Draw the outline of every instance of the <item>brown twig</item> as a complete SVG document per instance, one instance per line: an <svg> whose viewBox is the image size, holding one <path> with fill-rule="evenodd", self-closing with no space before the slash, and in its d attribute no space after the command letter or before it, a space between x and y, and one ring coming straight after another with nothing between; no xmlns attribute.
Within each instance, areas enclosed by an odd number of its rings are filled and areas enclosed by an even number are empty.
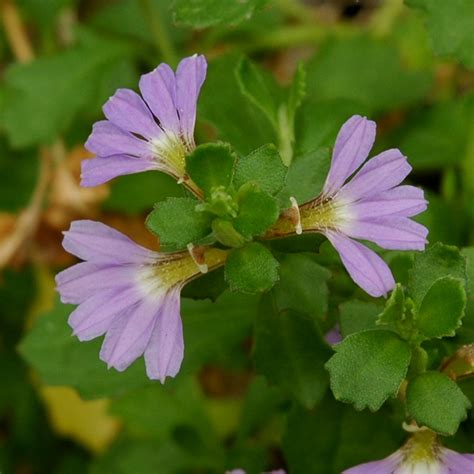
<svg viewBox="0 0 474 474"><path fill-rule="evenodd" d="M8 42L16 58L20 62L28 62L34 59L34 52L17 8L13 1L14 0L0 0L1 16Z"/></svg>

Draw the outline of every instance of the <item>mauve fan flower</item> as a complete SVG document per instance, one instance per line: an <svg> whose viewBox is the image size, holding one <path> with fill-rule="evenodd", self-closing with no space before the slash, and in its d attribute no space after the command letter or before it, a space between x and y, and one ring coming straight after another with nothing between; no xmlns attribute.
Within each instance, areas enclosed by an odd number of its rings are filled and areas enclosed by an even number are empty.
<svg viewBox="0 0 474 474"><path fill-rule="evenodd" d="M184 354L183 332L180 314L180 292L183 286L201 273L225 263L227 252L207 247L197 259L189 252L160 253L141 247L121 233L99 222L83 220L71 223L70 230L64 233L63 245L66 250L84 261L65 270L56 276L57 289L62 302L79 305L71 314L68 321L79 341L87 341L106 334L100 354L102 360L119 371L123 371L144 354L148 378L164 381L167 376L173 377L178 373Z"/></svg>
<svg viewBox="0 0 474 474"><path fill-rule="evenodd" d="M331 166L321 194L317 198L298 207L292 197L293 208L286 215L291 218L282 218L266 236L277 237L296 232L318 232L326 236L338 252L344 265L353 280L371 296L378 297L387 294L395 285L391 271L385 262L374 252L354 239L370 240L383 249L424 250L428 231L424 226L409 219L427 209L427 204L422 189L407 185L400 185L412 169L406 159L398 149L391 149L383 152L364 163L374 143L376 130L376 123L358 115L350 118L342 127L338 134L332 156Z"/></svg>
<svg viewBox="0 0 474 474"><path fill-rule="evenodd" d="M82 162L81 186L96 186L118 176L136 173L149 170L159 170L169 174L186 184L194 193L199 194L199 190L188 178L185 173L185 156L195 148L194 131L198 96L206 75L207 63L203 55L196 55L183 59L179 64L175 74L167 64L163 63L151 72L142 76L139 82L141 96L130 89L118 89L102 108L107 119L94 124L93 130L84 147L98 156Z"/></svg>
<svg viewBox="0 0 474 474"><path fill-rule="evenodd" d="M364 464L343 471L343 474L465 474L474 473L474 454L461 454L449 449L443 447L437 442L435 434L428 430L422 430L413 435L405 445L397 451L385 459Z"/></svg>

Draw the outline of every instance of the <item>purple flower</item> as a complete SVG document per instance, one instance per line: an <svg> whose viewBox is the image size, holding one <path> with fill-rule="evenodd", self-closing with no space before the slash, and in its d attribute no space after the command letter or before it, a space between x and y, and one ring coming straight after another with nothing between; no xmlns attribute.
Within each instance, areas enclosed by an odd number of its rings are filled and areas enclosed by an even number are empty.
<svg viewBox="0 0 474 474"><path fill-rule="evenodd" d="M118 176L150 170L159 170L167 173L184 182L194 192L200 194L198 190L185 174L185 156L195 148L194 133L197 99L206 75L207 64L204 56L195 55L184 59L178 64L176 75L167 64L162 63L153 71L142 76L139 83L141 96L129 89L118 89L102 108L107 119L96 123L85 145L88 150L98 156L82 162L82 186L96 186Z"/></svg>
<svg viewBox="0 0 474 474"><path fill-rule="evenodd" d="M427 430L422 430L414 435L403 447L385 459L364 464L343 471L343 474L466 474L474 472L474 454L461 454L449 449L442 447L436 440L435 434Z"/></svg>
<svg viewBox="0 0 474 474"><path fill-rule="evenodd" d="M337 344L342 341L342 337L339 326L337 323L336 326L335 326L325 334L325 339L328 344L333 345Z"/></svg>
<svg viewBox="0 0 474 474"><path fill-rule="evenodd" d="M198 263L189 252L162 253L152 251L140 246L121 233L99 222L83 220L71 223L70 230L64 233L63 245L66 250L84 261L67 269L56 276L57 289L63 302L79 305L71 314L68 321L78 339L85 342L105 334L100 354L102 360L119 371L125 370L131 363L144 354L148 378L163 381L168 376L173 377L178 373L183 357L184 346L182 324L180 314L180 291L187 282L209 268L214 268L225 262L226 252L222 250L207 248Z"/></svg>
<svg viewBox="0 0 474 474"><path fill-rule="evenodd" d="M378 297L387 294L395 285L391 271L384 261L374 252L354 239L369 240L386 249L423 250L427 242L427 229L409 218L425 210L427 206L423 191L415 187L400 184L411 171L411 167L398 149L387 150L364 163L374 143L376 126L374 122L357 115L350 118L342 127L338 134L333 152L331 166L321 195L298 208L293 198L293 207L287 212L286 219L281 219L270 232L269 236L279 236L294 232L318 232L324 234L340 254L343 263L353 280L371 296Z"/></svg>

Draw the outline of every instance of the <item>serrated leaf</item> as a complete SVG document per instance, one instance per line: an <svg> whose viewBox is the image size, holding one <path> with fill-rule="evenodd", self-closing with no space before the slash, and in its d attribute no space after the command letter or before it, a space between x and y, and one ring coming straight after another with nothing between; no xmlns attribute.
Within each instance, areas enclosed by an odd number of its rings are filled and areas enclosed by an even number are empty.
<svg viewBox="0 0 474 474"><path fill-rule="evenodd" d="M242 94L253 104L261 110L273 126L275 130L278 130L278 110L279 104L277 87L271 75L266 74L244 56L237 66L236 71L237 80Z"/></svg>
<svg viewBox="0 0 474 474"><path fill-rule="evenodd" d="M422 253L416 255L413 266L409 273L408 292L418 307L431 286L437 279L449 276L466 281L466 263L464 258L456 247L437 243Z"/></svg>
<svg viewBox="0 0 474 474"><path fill-rule="evenodd" d="M377 324L384 326L388 326L396 330L397 326L404 321L405 317L405 296L403 288L401 284L397 284L386 303L384 310L380 314L377 320Z"/></svg>
<svg viewBox="0 0 474 474"><path fill-rule="evenodd" d="M446 277L436 280L427 292L421 303L416 319L416 323L420 331L428 338L439 338L447 336L454 336L457 328L460 327L466 304L466 293L464 287L464 281L451 277Z"/></svg>
<svg viewBox="0 0 474 474"><path fill-rule="evenodd" d="M214 25L221 24L236 25L242 21L250 19L255 10L262 8L269 0L248 0L244 1L238 0L227 0L224 2L220 0L176 0L173 6L174 10L174 18L177 23L192 26L195 28L205 28Z"/></svg>
<svg viewBox="0 0 474 474"><path fill-rule="evenodd" d="M406 4L411 7L418 8L424 11L427 17L427 26L431 36L435 52L440 55L455 58L470 68L474 70L474 46L473 31L474 3L470 0L455 0L447 2L443 0L405 0Z"/></svg>
<svg viewBox="0 0 474 474"><path fill-rule="evenodd" d="M339 307L339 319L340 331L343 339L351 334L371 329L377 329L376 325L377 317L381 311L381 307L377 304L354 300L343 302Z"/></svg>
<svg viewBox="0 0 474 474"><path fill-rule="evenodd" d="M261 190L273 195L280 191L284 184L287 171L287 167L283 163L275 146L270 144L261 147L244 157L239 158L236 164L233 181L235 188L238 189L244 184L248 182L257 183Z"/></svg>
<svg viewBox="0 0 474 474"><path fill-rule="evenodd" d="M148 216L146 222L147 227L151 232L159 237L161 245L168 250L177 250L185 248L188 243L196 243L211 232L211 218L209 214L195 211L198 201L191 198L169 198L156 204L153 211Z"/></svg>
<svg viewBox="0 0 474 474"><path fill-rule="evenodd" d="M192 179L204 192L206 196L210 196L213 189L220 187L226 188L230 185L233 174L234 164L236 157L228 144L222 143L208 143L197 147L191 154L186 157L186 170Z"/></svg>
<svg viewBox="0 0 474 474"><path fill-rule="evenodd" d="M261 304L256 323L256 336L255 357L258 371L266 376L270 382L286 389L305 407L311 408L324 396L328 383L328 378L324 368L324 364L332 352L323 339L315 324L314 319L307 315L290 310L280 311L273 300L273 295L269 294Z"/></svg>
<svg viewBox="0 0 474 474"><path fill-rule="evenodd" d="M284 254L278 257L280 264L279 271L280 277L279 281L272 290L272 294L275 302L279 310L291 309L308 315L316 321L322 321L327 311L328 303L328 294L327 281L330 276L330 272L316 262L313 254L298 253L296 254Z"/></svg>
<svg viewBox="0 0 474 474"><path fill-rule="evenodd" d="M263 292L268 290L278 281L278 262L269 250L260 243L252 242L241 248L233 250L230 254L226 262L225 269L225 277L232 291L236 291L253 294Z"/></svg>
<svg viewBox="0 0 474 474"><path fill-rule="evenodd" d="M259 189L259 187L251 183L247 183L241 187L238 193L238 200L239 210L237 216L233 221L235 229L246 238L261 235L278 220L280 212L277 200L269 194Z"/></svg>
<svg viewBox="0 0 474 474"><path fill-rule="evenodd" d="M444 374L432 371L421 374L410 382L407 389L407 408L410 415L415 419L419 426L425 426L443 435L451 435L455 434L460 424L467 416L466 410L471 408L471 404L467 398L454 381Z"/></svg>
<svg viewBox="0 0 474 474"><path fill-rule="evenodd" d="M330 373L330 382L332 390L336 399L353 404L358 411L367 407L372 411L377 411L389 397L396 394L406 374L411 356L410 346L393 332L381 330L369 330L350 335L339 344L334 346L336 353L328 362L326 366Z"/></svg>

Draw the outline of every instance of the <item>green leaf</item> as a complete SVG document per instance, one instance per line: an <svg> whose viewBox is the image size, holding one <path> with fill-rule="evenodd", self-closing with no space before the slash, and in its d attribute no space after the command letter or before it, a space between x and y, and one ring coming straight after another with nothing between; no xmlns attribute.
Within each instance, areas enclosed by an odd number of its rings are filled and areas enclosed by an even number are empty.
<svg viewBox="0 0 474 474"><path fill-rule="evenodd" d="M253 63L244 57L237 66L236 71L237 80L242 94L254 105L261 110L273 126L276 131L279 127L278 122L278 109L279 105L278 94L278 89L272 76L268 73L265 74L263 70L261 70Z"/></svg>
<svg viewBox="0 0 474 474"><path fill-rule="evenodd" d="M101 80L103 74L107 74L110 68L121 62L131 54L131 50L120 42L103 39L89 35L81 38L81 44L77 47L52 56L41 58L26 64L15 64L8 69L5 76L7 95L5 101L5 130L13 147L24 147L50 141L69 128L79 111L83 111L90 102L96 103L99 98L101 103L115 90L108 87L100 93L106 97L97 97L97 85ZM128 85L122 82L121 87Z"/></svg>
<svg viewBox="0 0 474 474"><path fill-rule="evenodd" d="M353 466L386 457L399 448L403 441L403 432L399 428L404 418L399 416L394 420L394 414L385 407L376 413L358 412L351 407L337 402L329 395L314 410L305 410L301 406L294 404L288 416L288 424L283 440L283 450L288 464L289 472L297 474L333 474L340 473Z"/></svg>
<svg viewBox="0 0 474 474"><path fill-rule="evenodd" d="M19 349L22 356L39 374L43 382L50 385L68 385L76 388L84 398L97 398L124 393L135 388L153 383L146 377L144 364L141 358L123 373L112 370L107 370L106 364L99 359L101 341L79 342L76 338L71 336L71 330L67 323L67 317L72 311L71 305L63 305L58 301L52 311L41 316L34 327L26 336L21 343Z"/></svg>
<svg viewBox="0 0 474 474"><path fill-rule="evenodd" d="M314 321L322 321L326 314L328 309L328 294L327 281L330 276L330 272L318 264L314 255L302 253L295 254L284 254L279 257L280 266L279 268L280 280L272 290L272 295L279 310L284 310L289 309L309 315Z"/></svg>
<svg viewBox="0 0 474 474"><path fill-rule="evenodd" d="M378 317L377 322L378 325L387 326L396 331L399 326L405 321L405 296L403 286L398 283L391 293L389 298L386 303L385 307Z"/></svg>
<svg viewBox="0 0 474 474"><path fill-rule="evenodd" d="M273 195L280 191L284 184L287 171L275 146L270 144L261 147L244 157L239 158L236 164L233 182L236 189L238 189L244 184L248 182L257 183L261 190Z"/></svg>
<svg viewBox="0 0 474 474"><path fill-rule="evenodd" d="M396 394L407 372L411 356L410 346L393 332L381 330L369 330L350 335L334 347L336 353L329 361L326 366L330 373L331 388L336 399L353 404L358 411L367 407L372 411L378 410L387 399Z"/></svg>
<svg viewBox="0 0 474 474"><path fill-rule="evenodd" d="M183 187L178 184L175 179L170 176L163 173L158 173L153 171L118 177L113 180L110 187L111 191L109 196L103 204L103 208L109 211L113 211L123 213L129 215L136 215L145 212L149 212L153 203L165 200L168 197L183 197Z"/></svg>
<svg viewBox="0 0 474 474"><path fill-rule="evenodd" d="M269 250L260 243L252 242L243 247L232 251L227 260L225 267L225 277L232 291L236 291L253 294L269 290L278 281L278 262Z"/></svg>
<svg viewBox="0 0 474 474"><path fill-rule="evenodd" d="M307 66L308 98L322 100L344 99L359 102L374 112L378 112L404 106L422 100L430 88L432 75L428 72L410 70L403 64L396 48L389 43L373 39L368 36L358 36L339 40L330 40L325 43Z"/></svg>
<svg viewBox="0 0 474 474"><path fill-rule="evenodd" d="M434 50L437 54L457 59L468 67L474 70L474 46L472 18L474 18L474 3L470 0L456 0L447 2L442 0L405 0L406 4L411 7L420 9L424 11L427 17L427 26L431 36Z"/></svg>
<svg viewBox="0 0 474 474"><path fill-rule="evenodd" d="M451 435L455 434L460 424L467 416L466 410L471 408L471 404L467 398L454 381L447 376L438 372L431 371L421 374L410 382L407 389L407 408L409 413L415 420L419 426L426 426L434 431L444 435Z"/></svg>
<svg viewBox="0 0 474 474"><path fill-rule="evenodd" d="M234 164L236 157L228 144L222 143L209 143L197 147L191 154L186 157L186 171L197 185L205 192L206 196L210 196L213 189L220 187L227 188L230 184L232 179Z"/></svg>
<svg viewBox="0 0 474 474"><path fill-rule="evenodd" d="M330 151L326 148L321 148L312 151L304 155L297 156L292 162L288 172L285 185L278 196L279 200L285 207L289 207L289 196L295 197L298 203L302 204L317 196L322 190L330 165Z"/></svg>
<svg viewBox="0 0 474 474"><path fill-rule="evenodd" d="M422 301L416 320L417 326L424 335L429 338L439 338L447 336L454 336L457 328L460 327L466 304L466 293L464 287L464 281L453 277L444 277L435 281L426 294Z"/></svg>
<svg viewBox="0 0 474 474"><path fill-rule="evenodd" d="M222 293L227 287L227 285L224 279L224 268L222 267L202 275L186 284L181 293L182 297L194 299L204 299L208 298L214 302Z"/></svg>
<svg viewBox="0 0 474 474"><path fill-rule="evenodd" d="M259 189L258 185L251 183L247 183L241 187L238 193L238 199L239 211L237 216L234 220L235 229L245 237L249 238L263 234L267 229L275 223L278 219L280 212L277 200L267 193Z"/></svg>
<svg viewBox="0 0 474 474"><path fill-rule="evenodd" d="M176 0L173 6L174 10L174 18L177 23L191 26L195 28L204 28L219 24L236 25L242 21L250 19L253 13L264 6L269 0L247 0L243 2L240 0L227 0L223 2L220 0Z"/></svg>
<svg viewBox="0 0 474 474"><path fill-rule="evenodd" d="M241 60L241 55L225 55L209 63L207 76L203 86L198 104L198 118L212 125L215 130L212 134L207 131L208 127L202 131L207 133L209 141L215 140L216 135L221 140L232 143L238 152L245 155L266 143L276 142L276 135L272 127L261 111L257 109L241 94L235 73L236 64Z"/></svg>
<svg viewBox="0 0 474 474"><path fill-rule="evenodd" d="M167 249L176 250L185 248L188 243L197 242L203 238L211 232L211 218L209 214L195 211L198 200L190 198L175 198L171 197L159 203L155 204L154 209L147 218L146 223L149 230L160 238L160 244Z"/></svg>
<svg viewBox="0 0 474 474"><path fill-rule="evenodd" d="M408 291L418 308L429 289L436 280L448 276L466 281L466 263L464 258L456 247L441 244L437 243L424 252L416 255L413 266L409 274Z"/></svg>
<svg viewBox="0 0 474 474"><path fill-rule="evenodd" d="M312 408L323 397L328 385L328 376L323 366L332 352L325 342L317 328L313 317L291 310L280 311L273 300L273 295L269 294L261 305L255 327L256 334L255 355L257 370L267 377L269 381L287 390L303 405L308 408Z"/></svg>
<svg viewBox="0 0 474 474"><path fill-rule="evenodd" d="M351 334L370 329L377 329L376 324L377 317L381 311L381 307L375 303L371 303L355 300L351 300L343 303L339 306L339 320L341 335L345 338Z"/></svg>

